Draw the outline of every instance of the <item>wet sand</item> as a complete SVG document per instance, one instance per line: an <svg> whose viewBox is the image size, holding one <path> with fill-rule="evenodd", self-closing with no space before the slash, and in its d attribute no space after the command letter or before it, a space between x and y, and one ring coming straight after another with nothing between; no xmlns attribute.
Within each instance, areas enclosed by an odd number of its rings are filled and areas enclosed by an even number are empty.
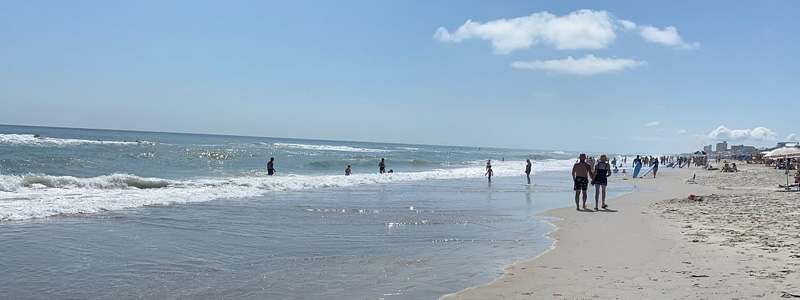
<svg viewBox="0 0 800 300"><path fill-rule="evenodd" d="M610 210L590 211L576 211L574 207L551 210L542 214L561 218L553 223L560 228L549 235L557 241L554 249L537 258L507 266L505 274L489 284L473 287L442 298L449 299L644 299L735 299L800 297L800 193L781 192L777 185L786 181L783 171L756 165L741 164L739 173L723 173L692 168L660 173L658 178L627 180L615 177L610 180L635 185L643 190L607 201ZM685 183L696 172L698 184ZM589 208L593 207L593 190L590 186ZM692 194L703 197L702 201L687 199Z"/></svg>

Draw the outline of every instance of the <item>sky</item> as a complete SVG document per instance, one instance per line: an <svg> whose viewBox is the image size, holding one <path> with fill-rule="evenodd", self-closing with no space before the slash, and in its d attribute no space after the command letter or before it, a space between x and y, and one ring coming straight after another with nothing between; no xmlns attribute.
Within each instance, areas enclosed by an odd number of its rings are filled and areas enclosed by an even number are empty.
<svg viewBox="0 0 800 300"><path fill-rule="evenodd" d="M774 146L778 142L800 140L797 105L800 101L800 37L800 1L354 1L30 1L0 0L0 124L242 135L295 138L620 153L674 153L695 151L724 139L730 145Z"/></svg>

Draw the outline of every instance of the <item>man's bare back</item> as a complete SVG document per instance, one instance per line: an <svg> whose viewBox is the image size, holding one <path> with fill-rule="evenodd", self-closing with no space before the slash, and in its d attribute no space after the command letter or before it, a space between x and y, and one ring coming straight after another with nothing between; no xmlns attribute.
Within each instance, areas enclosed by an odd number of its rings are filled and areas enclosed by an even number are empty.
<svg viewBox="0 0 800 300"><path fill-rule="evenodd" d="M589 178L589 171L590 173L589 164L584 161L580 161L582 162L575 163L572 170L573 180L577 177L580 177Z"/></svg>

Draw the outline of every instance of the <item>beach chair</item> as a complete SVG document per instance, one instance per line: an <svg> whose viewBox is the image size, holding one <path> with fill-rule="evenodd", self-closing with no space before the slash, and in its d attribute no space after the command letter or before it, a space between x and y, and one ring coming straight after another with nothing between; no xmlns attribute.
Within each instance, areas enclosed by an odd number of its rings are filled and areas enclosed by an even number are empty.
<svg viewBox="0 0 800 300"><path fill-rule="evenodd" d="M686 183L690 184L694 184L698 183L694 180L696 180L696 173L695 173L692 178L687 179L686 182Z"/></svg>

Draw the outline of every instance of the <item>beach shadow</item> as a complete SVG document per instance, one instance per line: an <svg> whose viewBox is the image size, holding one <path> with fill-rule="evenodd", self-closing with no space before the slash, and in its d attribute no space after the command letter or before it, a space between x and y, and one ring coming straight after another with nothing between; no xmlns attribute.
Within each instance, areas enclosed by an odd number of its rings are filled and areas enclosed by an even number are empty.
<svg viewBox="0 0 800 300"><path fill-rule="evenodd" d="M583 212L594 212L596 211L592 209L588 209L589 208L585 209L580 209L576 211Z"/></svg>
<svg viewBox="0 0 800 300"><path fill-rule="evenodd" d="M604 209L599 210L596 212L602 212L613 213L618 212L617 210L609 209L610 208L606 208Z"/></svg>

